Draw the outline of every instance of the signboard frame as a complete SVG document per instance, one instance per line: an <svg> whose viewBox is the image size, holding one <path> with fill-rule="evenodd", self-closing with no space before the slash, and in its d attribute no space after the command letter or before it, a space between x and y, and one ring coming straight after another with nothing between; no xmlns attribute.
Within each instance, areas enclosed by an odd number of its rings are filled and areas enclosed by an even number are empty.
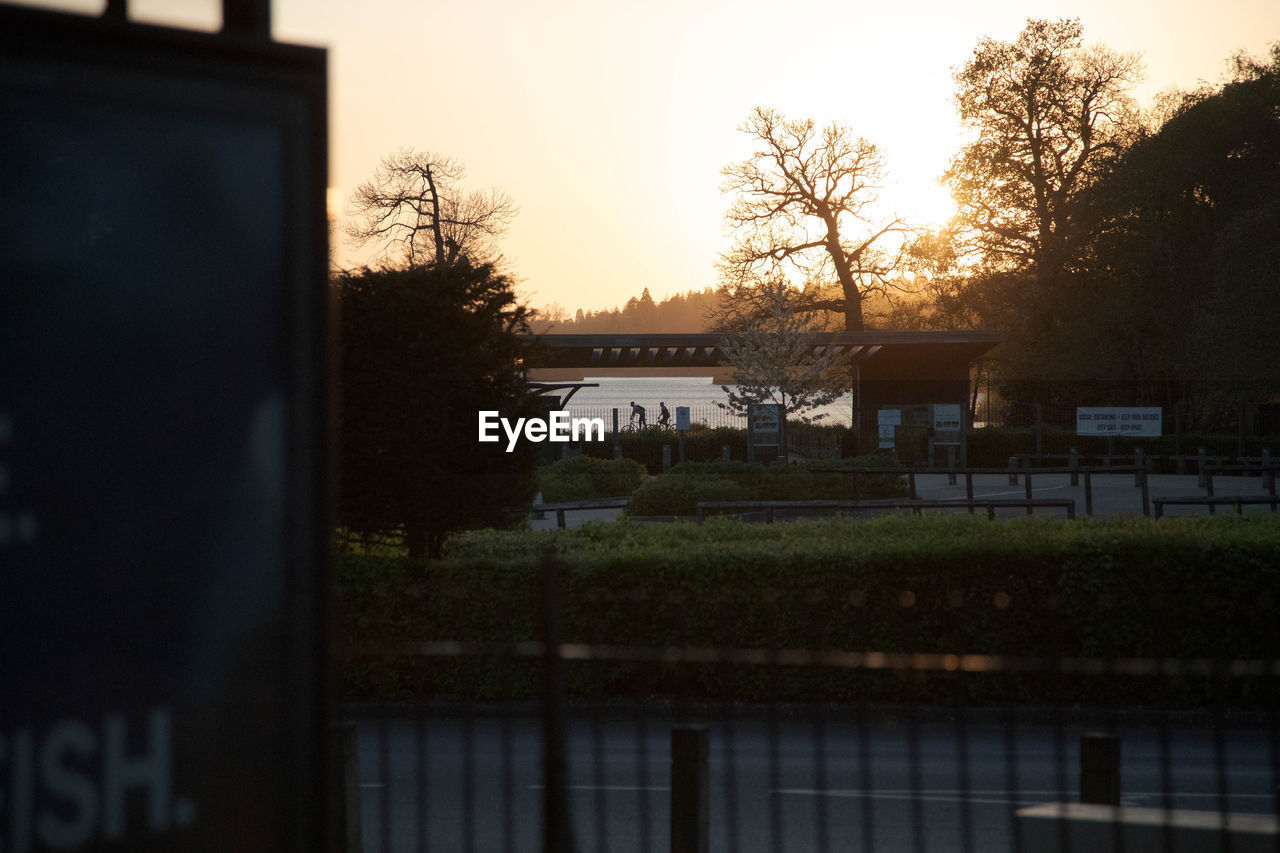
<svg viewBox="0 0 1280 853"><path fill-rule="evenodd" d="M747 439L748 443L748 461L774 461L785 458L785 412L781 404L769 403L750 404L748 411ZM761 453L766 448L773 448L773 453Z"/></svg>
<svg viewBox="0 0 1280 853"><path fill-rule="evenodd" d="M1163 428L1163 407L1121 406L1104 406L1084 407L1076 407L1076 433L1081 436L1095 436L1133 438L1161 437Z"/></svg>
<svg viewBox="0 0 1280 853"><path fill-rule="evenodd" d="M676 406L675 412L676 418L675 429L680 432L684 432L690 430L691 421L690 406Z"/></svg>
<svg viewBox="0 0 1280 853"><path fill-rule="evenodd" d="M261 498L262 506L280 514L260 523L273 547L254 558L277 567L265 616L255 615L261 603L239 588L193 590L191 594L224 596L230 609L266 634L253 634L253 648L270 648L275 656L261 666L282 674L273 706L263 733L259 769L269 769L272 798L244 817L243 849L319 850L327 847L326 807L329 661L327 656L330 531L330 454L328 240L326 201L328 147L326 59L325 50L38 10L0 6L0 104L40 120L5 151L30 152L37 132L73 128L83 114L102 125L127 129L132 116L145 116L149 127L170 128L196 137L201 127L226 128L225 137L209 140L209 149L231 154L246 128L280 157L244 163L243 167L268 170L282 211L262 250L274 261L273 317L280 318L272 337L255 342L279 373L279 408L269 430L278 429L278 454L264 463L279 466L279 494ZM137 817L112 827L110 814L71 829L64 817L59 847L90 850L112 841L140 851L215 846L237 827L215 826L219 812L201 811L202 802L180 799L181 791L169 791L172 813ZM55 717L59 691L98 690L115 695L126 689L70 685L55 665L36 683L36 664L22 665L16 655L0 663L0 687L7 695L40 696L0 721L0 732L17 725L38 752L41 739L63 724ZM172 728L177 745L187 721L163 708L146 712L136 708L74 725L110 745L113 731L161 751ZM121 637L148 630L163 636L159 613L147 612L145 594L153 587L140 577L131 577L117 547L98 565L93 565L91 542L83 570L108 583L130 584L121 596L137 596L141 623L149 617L157 624L118 624ZM141 686L138 696L161 693L170 678L196 679L204 666L188 662L175 672L164 648L156 648L156 659L130 659L126 670ZM0 415L9 404L22 414L7 421L15 449L32 436L30 412L65 411L55 399L0 399ZM46 831L27 822L49 797L36 788L32 815L7 815L2 840L18 849L45 843L27 833ZM244 682L214 696L202 725L245 712ZM37 269L36 250L0 238L7 257ZM151 163L135 143L142 131L134 131L105 156L132 151L136 163ZM102 225L128 244L137 223L126 217ZM56 272L75 281L86 276L88 260L74 257ZM221 663L232 673L268 678L238 657ZM144 496L151 482L175 483L183 472L160 472L135 487ZM205 530L234 530L239 522L201 516ZM49 541L54 541L66 508L57 506L49 512ZM32 582L23 588L42 602L61 594ZM147 383L117 369L105 371L114 383ZM182 759L179 746L173 756L133 766L159 768ZM10 499L20 502L24 485L15 466ZM93 496L72 494L66 500L94 511ZM214 215L190 198L191 221ZM56 322L45 343L55 350L64 339ZM40 563L36 543L14 562ZM11 291L0 288L0 304L20 304ZM40 637L27 637L24 648L39 654ZM202 834L200 843L180 829L187 823ZM198 784L226 786L226 779L200 778ZM200 285L184 280L175 283L175 293ZM33 210L16 208L13 217L33 216ZM86 444L107 440L85 431ZM198 227L174 225L180 237ZM96 833L80 844L71 836L88 832ZM213 318L183 318L216 326ZM35 112L40 101L48 101L46 113ZM245 342L223 340L228 350ZM215 425L221 412L205 413ZM169 272L150 272L157 282ZM88 412L87 425L102 413ZM164 242L164 233L148 236ZM159 417L174 409L160 407ZM189 164L198 175L201 163ZM94 190L92 174L86 195Z"/></svg>

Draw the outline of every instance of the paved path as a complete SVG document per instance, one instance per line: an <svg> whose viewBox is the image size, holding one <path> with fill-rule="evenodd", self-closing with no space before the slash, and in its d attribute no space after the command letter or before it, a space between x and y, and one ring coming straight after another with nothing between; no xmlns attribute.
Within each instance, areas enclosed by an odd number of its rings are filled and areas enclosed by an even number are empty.
<svg viewBox="0 0 1280 853"><path fill-rule="evenodd" d="M829 708L813 719L710 718L710 849L732 853L928 853L1003 853L1015 850L1013 810L1025 805L1078 800L1078 736L1092 726L1065 713L1057 723L1021 723L1009 729L975 715L968 723L858 719L858 709ZM401 716L359 722L359 773L366 853L435 850L537 853L540 848L541 750L537 720L520 714L505 718L438 717L423 721ZM580 717L568 725L570 805L579 850L606 853L660 853L669 849L670 718L638 706L630 716ZM1268 730L1239 726L1216 735L1201 727L1174 726L1164 731L1121 725L1123 804L1273 814L1276 782Z"/></svg>

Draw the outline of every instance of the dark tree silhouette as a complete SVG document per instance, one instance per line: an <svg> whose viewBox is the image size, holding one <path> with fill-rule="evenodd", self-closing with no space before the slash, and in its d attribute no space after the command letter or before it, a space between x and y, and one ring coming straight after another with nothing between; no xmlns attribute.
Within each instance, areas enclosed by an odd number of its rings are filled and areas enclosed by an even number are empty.
<svg viewBox="0 0 1280 853"><path fill-rule="evenodd" d="M884 167L878 147L835 122L819 129L813 120L789 120L775 110L757 106L739 129L760 145L748 159L724 168L722 189L736 196L725 218L736 234L736 242L720 261L725 297L721 306L745 316L767 314L769 298L756 287L759 282L774 280L791 268L812 284L802 292L798 310L826 310L842 315L846 330L863 329L862 298L867 290L883 287L901 262L901 250L885 237L905 229L900 219L878 220L872 213ZM719 317L718 326L737 326L732 317ZM834 277L837 289L822 287Z"/></svg>
<svg viewBox="0 0 1280 853"><path fill-rule="evenodd" d="M961 117L978 132L978 138L963 148L944 177L951 189L970 239L988 265L1003 270L1031 270L1042 283L1058 274L1071 257L1079 234L1072 222L1078 196L1134 137L1139 124L1128 90L1142 75L1138 55L1120 53L1103 46L1082 47L1082 29L1078 20L1050 21L1030 19L1014 43L982 38L969 61L956 74L956 102Z"/></svg>
<svg viewBox="0 0 1280 853"><path fill-rule="evenodd" d="M477 439L478 410L495 410L512 419L534 413L520 364L528 349L527 310L516 302L511 280L487 264L473 264L463 257L452 264L343 274L334 281L341 303L340 523L357 532L403 534L411 557L438 557L447 534L465 528L508 525L519 517L511 512L527 506L533 494L531 445L522 441L511 454L500 444L480 444Z"/></svg>
<svg viewBox="0 0 1280 853"><path fill-rule="evenodd" d="M403 149L384 157L371 179L356 188L349 203L347 234L355 245L377 244L382 257L405 266L421 266L436 262L450 263L464 256L479 264L493 259L496 238L503 233L519 210L502 189L466 192L459 187L466 170L457 160L432 153Z"/></svg>

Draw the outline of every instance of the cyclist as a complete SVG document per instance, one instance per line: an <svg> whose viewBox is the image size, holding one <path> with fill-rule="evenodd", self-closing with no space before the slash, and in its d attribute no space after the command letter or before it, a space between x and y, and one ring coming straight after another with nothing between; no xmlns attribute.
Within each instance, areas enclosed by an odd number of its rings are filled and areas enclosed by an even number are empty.
<svg viewBox="0 0 1280 853"><path fill-rule="evenodd" d="M634 425L638 422L638 426L643 429L646 425L646 411L644 407L639 405L633 401L630 401L631 409L630 423Z"/></svg>
<svg viewBox="0 0 1280 853"><path fill-rule="evenodd" d="M670 412L666 406L664 401L660 401L660 413L657 419L657 424L664 428L669 426L670 418L671 417Z"/></svg>

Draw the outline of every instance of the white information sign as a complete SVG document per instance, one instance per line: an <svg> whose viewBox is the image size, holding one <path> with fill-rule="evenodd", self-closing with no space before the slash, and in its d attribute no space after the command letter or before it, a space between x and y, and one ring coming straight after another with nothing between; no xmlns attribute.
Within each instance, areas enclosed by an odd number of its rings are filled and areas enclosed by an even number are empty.
<svg viewBox="0 0 1280 853"><path fill-rule="evenodd" d="M884 449L893 449L895 446L895 430L896 428L894 424L888 424L882 423L878 425L879 440L878 447Z"/></svg>
<svg viewBox="0 0 1280 853"><path fill-rule="evenodd" d="M690 407L686 406L676 406L676 431L687 431L690 427Z"/></svg>
<svg viewBox="0 0 1280 853"><path fill-rule="evenodd" d="M936 430L959 431L961 427L961 406L957 404L936 404L932 405L933 421L932 427Z"/></svg>
<svg viewBox="0 0 1280 853"><path fill-rule="evenodd" d="M878 411L877 419L880 426L897 426L902 424L901 409L883 409Z"/></svg>
<svg viewBox="0 0 1280 853"><path fill-rule="evenodd" d="M1162 435L1162 409L1158 407L1077 407L1077 435L1120 435L1140 437L1158 437Z"/></svg>

